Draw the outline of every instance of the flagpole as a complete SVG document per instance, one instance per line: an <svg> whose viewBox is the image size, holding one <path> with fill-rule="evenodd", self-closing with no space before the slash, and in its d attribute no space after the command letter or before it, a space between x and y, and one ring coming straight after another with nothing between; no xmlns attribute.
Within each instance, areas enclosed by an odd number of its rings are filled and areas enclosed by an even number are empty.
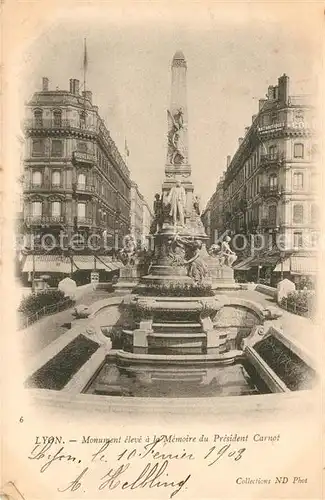
<svg viewBox="0 0 325 500"><path fill-rule="evenodd" d="M83 84L84 90L84 112L86 115L86 71L88 62L87 59L87 53L86 36L84 39L84 53L83 66L84 86Z"/></svg>

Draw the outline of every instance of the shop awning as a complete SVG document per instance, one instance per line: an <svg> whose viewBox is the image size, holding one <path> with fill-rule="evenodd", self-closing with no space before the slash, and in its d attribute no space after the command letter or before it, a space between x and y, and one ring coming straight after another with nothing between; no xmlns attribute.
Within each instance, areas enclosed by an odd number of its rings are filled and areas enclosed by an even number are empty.
<svg viewBox="0 0 325 500"><path fill-rule="evenodd" d="M71 262L69 258L57 255L27 255L27 256L22 269L22 272L31 272L34 270L35 272L52 273L60 273L69 274L71 271ZM34 259L34 264L32 263Z"/></svg>
<svg viewBox="0 0 325 500"><path fill-rule="evenodd" d="M94 267L94 257L90 255L76 255L74 256L73 257L73 261L78 271L79 270L92 270Z"/></svg>
<svg viewBox="0 0 325 500"><path fill-rule="evenodd" d="M251 261L250 266L251 267L259 266L266 267L272 267L276 265L279 261L279 255L263 255L259 256L255 256L253 260Z"/></svg>
<svg viewBox="0 0 325 500"><path fill-rule="evenodd" d="M118 261L113 261L111 256L98 256L97 259L98 269L103 269L107 271L114 271L121 268L123 266L122 262ZM101 266L103 267L98 267Z"/></svg>
<svg viewBox="0 0 325 500"><path fill-rule="evenodd" d="M239 262L233 266L233 269L236 270L245 271L243 270L248 270L252 267L250 263L254 260L254 256L251 256Z"/></svg>
<svg viewBox="0 0 325 500"><path fill-rule="evenodd" d="M279 261L274 270L274 272L289 272L290 270L290 257L283 260L283 261L281 265L281 260Z"/></svg>

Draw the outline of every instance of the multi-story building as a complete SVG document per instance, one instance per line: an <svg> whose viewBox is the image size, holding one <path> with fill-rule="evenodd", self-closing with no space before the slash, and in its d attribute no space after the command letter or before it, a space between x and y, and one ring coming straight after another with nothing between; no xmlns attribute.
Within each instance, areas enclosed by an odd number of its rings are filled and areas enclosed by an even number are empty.
<svg viewBox="0 0 325 500"><path fill-rule="evenodd" d="M131 186L131 234L133 235L138 246L141 247L147 246L147 239L150 232L150 228L152 220L152 214L150 209L144 197L141 193L137 184L132 181Z"/></svg>
<svg viewBox="0 0 325 500"><path fill-rule="evenodd" d="M154 249L150 247L153 243L153 241L149 241L151 228L153 219L153 214L147 202L144 199L143 206L142 228L142 246L148 249Z"/></svg>
<svg viewBox="0 0 325 500"><path fill-rule="evenodd" d="M281 274L284 269L292 274L309 274L315 271L315 261L313 251L316 245L319 232L317 226L318 213L317 194L318 174L316 166L317 158L317 147L314 130L315 110L312 105L310 96L289 96L289 77L284 74L278 80L278 85L269 87L266 99L260 99L258 114L253 116L251 126L246 128L244 137L239 139L238 148L226 171L224 182L224 199L225 227L231 230L233 234L249 234L256 233L263 234L264 242L264 253L260 253L257 268L266 267L276 272L280 269L277 263L281 261ZM306 250L312 252L306 255Z"/></svg>
<svg viewBox="0 0 325 500"><path fill-rule="evenodd" d="M209 239L208 244L209 246L217 242L218 238L222 237L225 229L224 218L224 191L223 187L224 181L224 175L222 175L217 184L216 189L208 201L205 209L201 216L202 221Z"/></svg>
<svg viewBox="0 0 325 500"><path fill-rule="evenodd" d="M35 93L26 105L26 119L24 125L26 147L24 165L24 215L25 231L34 239L48 233L57 243L62 233L68 236L68 242L72 235L78 233L86 241L89 236L106 234L106 242L111 240L112 244L121 246L123 238L129 231L130 221L130 196L131 182L128 168L109 133L98 111L98 107L92 104L92 91L80 92L78 79L70 79L70 90L50 90L48 78L43 78L43 86L41 91Z"/></svg>

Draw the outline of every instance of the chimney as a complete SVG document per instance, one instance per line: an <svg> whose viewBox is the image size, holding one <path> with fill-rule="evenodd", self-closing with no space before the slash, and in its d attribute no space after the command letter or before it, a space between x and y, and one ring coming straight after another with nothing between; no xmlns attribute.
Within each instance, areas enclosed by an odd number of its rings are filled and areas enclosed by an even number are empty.
<svg viewBox="0 0 325 500"><path fill-rule="evenodd" d="M255 113L253 116L252 114L252 124L254 122L257 116Z"/></svg>
<svg viewBox="0 0 325 500"><path fill-rule="evenodd" d="M74 93L77 95L79 95L79 89L80 83L78 79L74 79Z"/></svg>
<svg viewBox="0 0 325 500"><path fill-rule="evenodd" d="M268 88L268 91L267 95L268 99L273 100L274 98L274 86L270 85Z"/></svg>
<svg viewBox="0 0 325 500"><path fill-rule="evenodd" d="M282 76L278 78L278 98L281 102L286 104L288 102L289 94L289 77L285 74L282 75Z"/></svg>
<svg viewBox="0 0 325 500"><path fill-rule="evenodd" d="M238 140L238 146L240 146L241 145L243 141L243 137L240 137Z"/></svg>
<svg viewBox="0 0 325 500"><path fill-rule="evenodd" d="M92 102L92 92L90 91L83 91L82 93L83 97L89 101L91 104Z"/></svg>
<svg viewBox="0 0 325 500"><path fill-rule="evenodd" d="M79 80L77 79L70 79L70 93L77 95L79 95Z"/></svg>
<svg viewBox="0 0 325 500"><path fill-rule="evenodd" d="M47 77L43 77L42 80L42 91L48 91L49 89L49 79Z"/></svg>
<svg viewBox="0 0 325 500"><path fill-rule="evenodd" d="M227 155L226 166L228 168L230 164L231 160L231 155Z"/></svg>

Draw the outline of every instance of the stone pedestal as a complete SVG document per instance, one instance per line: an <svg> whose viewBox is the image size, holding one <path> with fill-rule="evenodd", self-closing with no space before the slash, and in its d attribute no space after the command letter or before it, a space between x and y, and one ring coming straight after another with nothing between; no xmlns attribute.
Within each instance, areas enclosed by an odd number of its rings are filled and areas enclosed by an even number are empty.
<svg viewBox="0 0 325 500"><path fill-rule="evenodd" d="M138 284L140 280L141 276L141 266L137 265L129 266L131 265L127 265L120 269L120 275L117 283L113 286L116 292L121 292L130 293Z"/></svg>
<svg viewBox="0 0 325 500"><path fill-rule="evenodd" d="M133 331L133 353L138 354L147 354L148 350L148 341L147 337L149 332L147 331L149 330L141 329L140 328Z"/></svg>
<svg viewBox="0 0 325 500"><path fill-rule="evenodd" d="M205 247L202 252L203 257L209 270L210 277L212 289L224 288L230 286L231 288L235 286L234 271L231 267L220 264L219 259L208 254Z"/></svg>

